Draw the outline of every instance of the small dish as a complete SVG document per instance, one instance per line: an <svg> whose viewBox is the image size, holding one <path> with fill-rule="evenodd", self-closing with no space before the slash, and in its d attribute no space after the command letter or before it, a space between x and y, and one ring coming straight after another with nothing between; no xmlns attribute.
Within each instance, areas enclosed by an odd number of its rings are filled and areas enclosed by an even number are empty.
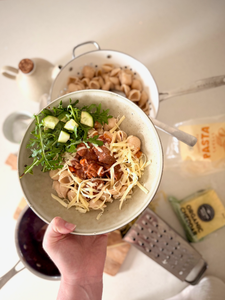
<svg viewBox="0 0 225 300"><path fill-rule="evenodd" d="M3 128L2 126L3 133L6 139L13 143L15 143L19 144L21 141L28 127L32 120L32 116L33 116L30 112L24 111L16 111L7 116L5 120L4 119Z"/></svg>

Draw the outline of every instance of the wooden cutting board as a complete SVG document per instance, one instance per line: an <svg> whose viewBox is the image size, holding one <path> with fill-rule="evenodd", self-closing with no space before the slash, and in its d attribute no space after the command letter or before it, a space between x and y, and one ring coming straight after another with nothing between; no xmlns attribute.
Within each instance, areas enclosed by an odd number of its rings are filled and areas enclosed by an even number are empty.
<svg viewBox="0 0 225 300"><path fill-rule="evenodd" d="M109 232L108 237L107 252L105 264L104 268L104 272L112 276L115 276L118 272L125 259L130 248L130 244L127 243L122 240L121 234L122 233L118 230L115 231L110 233Z"/></svg>

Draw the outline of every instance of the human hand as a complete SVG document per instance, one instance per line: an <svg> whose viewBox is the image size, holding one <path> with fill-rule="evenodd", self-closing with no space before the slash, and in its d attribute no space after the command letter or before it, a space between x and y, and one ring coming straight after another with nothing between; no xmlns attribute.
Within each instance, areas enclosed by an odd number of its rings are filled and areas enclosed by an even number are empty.
<svg viewBox="0 0 225 300"><path fill-rule="evenodd" d="M107 240L107 235L86 236L74 235L70 234L75 228L75 224L68 223L59 217L55 217L49 225L46 231L43 242L43 247L58 268L61 274L61 284L58 299L101 299L102 289L102 278L106 254ZM74 294L74 293L76 293L76 298Z"/></svg>

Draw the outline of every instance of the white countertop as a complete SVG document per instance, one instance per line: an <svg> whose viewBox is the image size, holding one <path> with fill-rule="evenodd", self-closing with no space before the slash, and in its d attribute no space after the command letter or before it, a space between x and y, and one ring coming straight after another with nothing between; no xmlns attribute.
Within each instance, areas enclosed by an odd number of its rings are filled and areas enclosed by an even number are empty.
<svg viewBox="0 0 225 300"><path fill-rule="evenodd" d="M18 1L0 1L0 68L5 65L17 67L19 61L26 57L38 57L46 59L56 65L63 65L71 59L73 46L89 40L97 41L102 49L111 49L127 53L145 64L154 77L160 92L176 88L199 79L225 74L225 4L223 0L213 1L208 0L190 1L186 0L162 1L151 0L129 1L107 1L41 0L36 2L16 0ZM104 285L103 300L117 299L144 300L152 299L161 300L176 294L187 285L177 279L135 248L131 248L119 273L114 277L104 274ZM4 138L2 131L0 131L1 148L0 169L1 182L0 223L1 244L0 249L0 276L7 272L18 260L14 239L14 233L16 222L13 218L13 214L22 196L16 171L12 171L5 163L9 154L18 152L18 145L11 143ZM225 112L225 86L202 92L173 98L161 103L158 119L171 125L186 120L209 116L215 116ZM0 291L0 300L28 299L56 299L59 283L43 280L24 270L9 281ZM184 178L175 172L165 170L159 190L168 195L173 195L180 199L200 189L210 187L215 189L225 205L225 171L207 176L192 178ZM224 258L225 248L225 227L209 235L205 240L194 245L210 266L206 272L225 281L225 262ZM1 106L0 113L1 127L7 115L18 110L24 110L34 113L38 112L38 104L25 99L14 82L0 75ZM183 235L183 231L170 206L165 200L160 200L156 212L175 229ZM159 132L164 148L167 146L168 138L166 134Z"/></svg>

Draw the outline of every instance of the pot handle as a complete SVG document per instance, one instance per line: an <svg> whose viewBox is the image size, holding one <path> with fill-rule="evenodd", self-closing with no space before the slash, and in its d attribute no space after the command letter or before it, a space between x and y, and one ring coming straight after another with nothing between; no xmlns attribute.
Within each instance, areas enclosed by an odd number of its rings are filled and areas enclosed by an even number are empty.
<svg viewBox="0 0 225 300"><path fill-rule="evenodd" d="M6 274L1 277L0 278L0 289L15 275L24 269L26 268L24 267L20 268L22 269L16 270L16 266L22 261L19 260L11 270L6 273Z"/></svg>
<svg viewBox="0 0 225 300"><path fill-rule="evenodd" d="M204 79L196 81L186 86L166 92L159 93L159 100L160 102L169 98L178 96L186 94L193 93L201 91L212 88L218 87L224 85L225 85L225 75L221 75L223 76L217 76Z"/></svg>
<svg viewBox="0 0 225 300"><path fill-rule="evenodd" d="M2 67L1 71L2 75L10 79L16 79L16 75L13 75L8 72L11 72L17 74L18 74L18 69L15 68L10 66L5 66L3 67Z"/></svg>
<svg viewBox="0 0 225 300"><path fill-rule="evenodd" d="M72 55L73 58L75 58L75 51L78 47L88 44L94 44L94 46L98 49L96 50L100 50L101 49L98 43L94 41L89 41L79 44L73 48Z"/></svg>

